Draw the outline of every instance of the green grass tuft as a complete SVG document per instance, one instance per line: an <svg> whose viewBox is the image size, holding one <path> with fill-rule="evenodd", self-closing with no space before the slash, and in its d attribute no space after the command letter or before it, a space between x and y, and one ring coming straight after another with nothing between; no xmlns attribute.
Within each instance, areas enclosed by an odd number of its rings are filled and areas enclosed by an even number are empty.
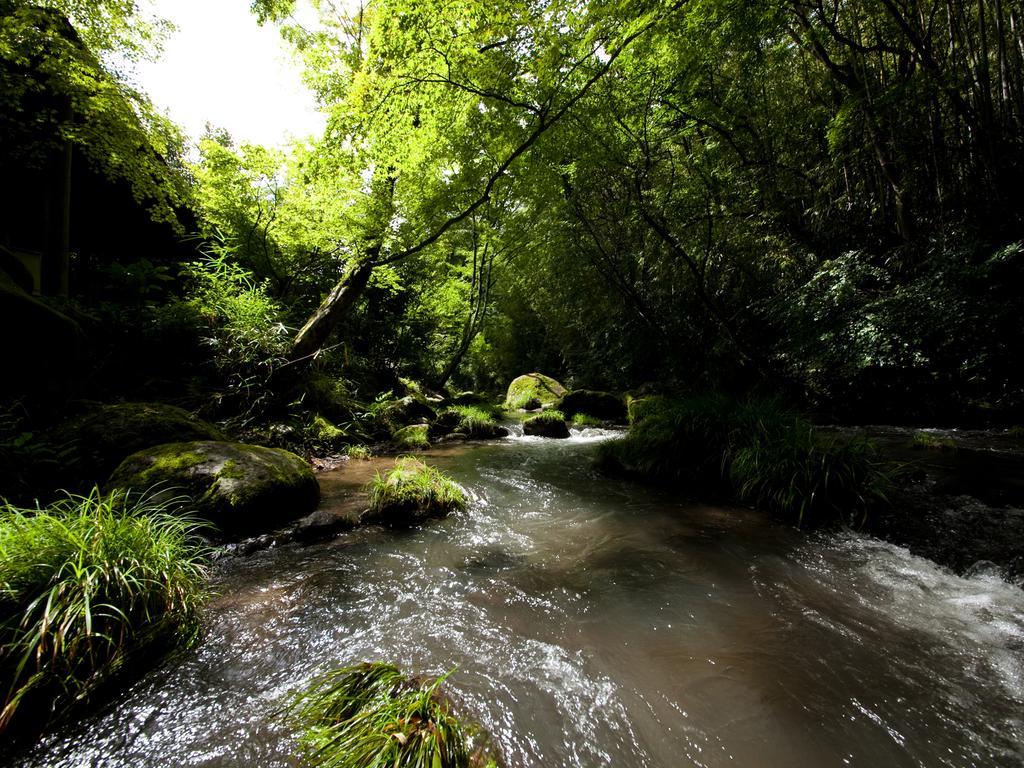
<svg viewBox="0 0 1024 768"><path fill-rule="evenodd" d="M344 453L349 459L367 460L371 458L372 454L371 450L366 445L349 445L344 449Z"/></svg>
<svg viewBox="0 0 1024 768"><path fill-rule="evenodd" d="M409 679L393 665L378 662L358 664L329 672L314 680L310 687L295 698L292 707L293 720L304 729L298 743L305 764L314 768L470 768L496 765L493 759L474 754L467 731L454 715L440 689L447 675L432 681Z"/></svg>
<svg viewBox="0 0 1024 768"><path fill-rule="evenodd" d="M413 457L406 456L398 459L393 469L382 476L379 472L369 484L370 518L400 521L409 515L414 518L445 515L465 508L466 502L462 488L441 471Z"/></svg>
<svg viewBox="0 0 1024 768"><path fill-rule="evenodd" d="M582 428L587 427L600 427L603 423L601 420L583 413L576 413L572 419L572 423L574 426Z"/></svg>
<svg viewBox="0 0 1024 768"><path fill-rule="evenodd" d="M449 422L451 432L456 432L464 434L469 437L483 439L499 436L505 433L498 423L496 414L494 410L478 406L453 406L440 413L438 423Z"/></svg>
<svg viewBox="0 0 1024 768"><path fill-rule="evenodd" d="M911 444L911 448L918 449L940 451L955 453L957 450L957 445L954 439L937 435L927 432L916 432L913 436Z"/></svg>
<svg viewBox="0 0 1024 768"><path fill-rule="evenodd" d="M527 418L524 423L543 424L553 424L566 421L564 414L561 411L550 409Z"/></svg>
<svg viewBox="0 0 1024 768"><path fill-rule="evenodd" d="M58 712L82 699L145 649L190 645L198 636L200 607L205 597L205 549L197 538L198 522L169 511L180 506L181 498L157 502L153 497L116 491L106 495L95 489L85 496L72 495L44 509L24 509L0 503L0 684L0 730L6 728L21 706Z"/></svg>

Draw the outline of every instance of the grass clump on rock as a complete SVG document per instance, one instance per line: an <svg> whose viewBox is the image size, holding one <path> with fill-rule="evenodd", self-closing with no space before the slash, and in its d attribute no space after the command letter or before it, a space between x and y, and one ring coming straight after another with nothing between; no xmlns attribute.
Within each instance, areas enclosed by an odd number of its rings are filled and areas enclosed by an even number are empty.
<svg viewBox="0 0 1024 768"><path fill-rule="evenodd" d="M148 496L118 491L105 495L95 488L87 496L70 495L45 509L23 509L4 503L0 508L0 732L5 729L19 712L38 718L41 713L58 712L81 700L144 652L190 645L198 636L200 607L205 597L205 550L197 535L198 523L171 510L176 500L159 502Z"/></svg>
<svg viewBox="0 0 1024 768"><path fill-rule="evenodd" d="M601 427L604 422L600 419L594 417L584 413L576 413L572 418L572 425L581 428L590 427Z"/></svg>
<svg viewBox="0 0 1024 768"><path fill-rule="evenodd" d="M486 439L506 436L508 432L504 427L500 426L493 410L477 406L452 406L441 413L431 426L431 432L438 437L449 434L459 434L472 439Z"/></svg>
<svg viewBox="0 0 1024 768"><path fill-rule="evenodd" d="M624 439L603 444L599 449L599 466L681 486L688 495L724 494L749 502L797 525L864 522L870 506L884 501L888 480L870 443L859 439L845 441L820 437L808 422L772 401L737 401L720 395L674 401L662 398L649 402Z"/></svg>
<svg viewBox="0 0 1024 768"><path fill-rule="evenodd" d="M530 417L523 422L524 434L553 438L567 438L571 436L563 413L556 410L549 410Z"/></svg>
<svg viewBox="0 0 1024 768"><path fill-rule="evenodd" d="M472 729L465 726L453 715L448 700L440 690L446 676L432 681L410 679L395 666L379 662L359 664L331 671L314 680L310 687L296 697L292 709L294 719L303 730L298 743L306 765L316 768L492 768L498 764L483 748L473 748Z"/></svg>
<svg viewBox="0 0 1024 768"><path fill-rule="evenodd" d="M384 474L377 473L369 485L369 508L365 516L369 521L393 524L408 524L432 517L440 517L465 508L466 504L464 490L443 472L413 457L406 456L398 459L393 469Z"/></svg>
<svg viewBox="0 0 1024 768"><path fill-rule="evenodd" d="M957 451L957 445L955 440L949 437L945 437L931 433L921 431L915 433L912 438L911 447L915 449L947 452L954 453Z"/></svg>

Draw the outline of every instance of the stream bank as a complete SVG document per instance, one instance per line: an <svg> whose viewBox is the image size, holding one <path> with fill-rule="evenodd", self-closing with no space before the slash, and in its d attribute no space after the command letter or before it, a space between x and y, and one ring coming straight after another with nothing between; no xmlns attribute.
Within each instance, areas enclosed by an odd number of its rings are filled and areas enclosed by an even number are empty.
<svg viewBox="0 0 1024 768"><path fill-rule="evenodd" d="M660 490L594 474L592 450L609 433L586 429L563 441L516 436L492 443L460 445L430 458L469 491L469 510L406 532L368 526L313 546L285 546L217 562L204 639L193 654L161 665L94 715L66 726L11 763L18 768L135 767L293 768L294 735L276 713L290 694L326 668L381 658L432 676L457 667L449 686L452 698L493 733L510 766L805 766L835 764L905 766L1024 765L1024 664L1024 592L986 574L963 579L899 547L857 534L801 533L742 507L684 502Z"/></svg>

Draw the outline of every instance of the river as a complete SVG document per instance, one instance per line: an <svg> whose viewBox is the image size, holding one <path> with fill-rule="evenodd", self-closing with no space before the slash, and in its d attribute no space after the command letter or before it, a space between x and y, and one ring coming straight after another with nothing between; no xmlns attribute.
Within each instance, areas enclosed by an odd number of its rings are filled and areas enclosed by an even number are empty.
<svg viewBox="0 0 1024 768"><path fill-rule="evenodd" d="M448 688L460 708L490 728L509 766L649 767L704 766L1024 766L1024 591L992 576L964 579L896 547L854 534L807 535L770 522L751 510L680 502L666 492L596 475L590 468L592 450L608 433L588 429L564 441L520 437L436 452L429 459L452 474L473 497L467 512L405 532L366 528L311 547L289 546L216 563L205 637L195 650L152 671L100 711L55 733L15 763L23 768L293 767L293 735L279 712L292 691L324 669L363 660L392 660L410 672L439 674L456 667ZM324 478L325 489L360 483L374 464L352 465Z"/></svg>

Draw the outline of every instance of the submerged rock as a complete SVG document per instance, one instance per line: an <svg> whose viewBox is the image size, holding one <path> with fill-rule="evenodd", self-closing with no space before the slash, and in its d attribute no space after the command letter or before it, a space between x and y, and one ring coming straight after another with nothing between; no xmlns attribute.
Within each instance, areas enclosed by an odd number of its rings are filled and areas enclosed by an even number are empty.
<svg viewBox="0 0 1024 768"><path fill-rule="evenodd" d="M555 407L563 413L566 417L571 418L578 414L584 414L604 421L608 421L620 424L625 422L627 418L626 404L622 399L608 392L585 390L574 390L562 397Z"/></svg>
<svg viewBox="0 0 1024 768"><path fill-rule="evenodd" d="M128 488L143 491L158 485L164 486L167 494L186 493L191 497L199 514L213 523L225 537L234 537L275 528L288 521L309 514L316 506L319 499L319 485L310 467L301 457L281 449L218 441L195 441L167 444L137 452L125 459L112 475L107 485L111 488Z"/></svg>
<svg viewBox="0 0 1024 768"><path fill-rule="evenodd" d="M123 403L102 406L71 421L52 436L52 442L69 444L75 457L68 468L69 480L89 484L103 482L125 458L141 450L169 443L209 440L221 441L227 439L219 429L178 407L153 403Z"/></svg>
<svg viewBox="0 0 1024 768"><path fill-rule="evenodd" d="M513 380L508 388L505 402L507 407L516 409L525 408L529 405L536 407L553 404L567 393L567 389L556 380L548 376L535 372L520 376Z"/></svg>

